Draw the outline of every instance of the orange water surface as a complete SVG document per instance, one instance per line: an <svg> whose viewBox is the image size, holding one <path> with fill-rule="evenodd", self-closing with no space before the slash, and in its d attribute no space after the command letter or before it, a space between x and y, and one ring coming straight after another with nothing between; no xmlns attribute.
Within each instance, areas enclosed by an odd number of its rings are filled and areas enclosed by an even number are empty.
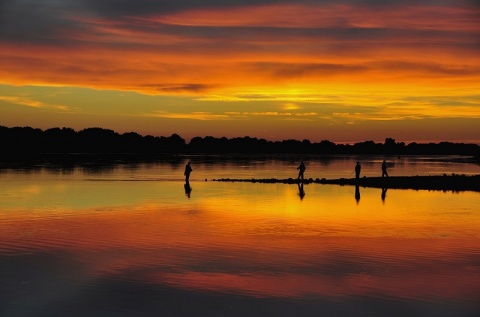
<svg viewBox="0 0 480 317"><path fill-rule="evenodd" d="M301 196L299 186L280 184L224 183L196 179L191 182L191 193L186 195L183 181L171 177L151 177L162 173L159 168L167 169L167 176L178 173L178 169L153 165L134 170L95 174L74 170L70 173L7 171L0 175L0 271L2 276L0 310L2 316L75 316L199 316L288 316L295 312L302 316L313 316L323 313L339 316L402 315L476 316L480 310L480 193L399 190L359 189L360 199L354 187L313 184L305 185Z"/></svg>

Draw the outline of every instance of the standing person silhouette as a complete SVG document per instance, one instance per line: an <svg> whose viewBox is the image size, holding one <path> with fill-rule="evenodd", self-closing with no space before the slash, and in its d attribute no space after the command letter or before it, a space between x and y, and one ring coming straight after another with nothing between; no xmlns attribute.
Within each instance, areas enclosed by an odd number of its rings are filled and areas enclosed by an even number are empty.
<svg viewBox="0 0 480 317"><path fill-rule="evenodd" d="M355 171L356 179L359 179L360 178L361 166L358 161L355 167Z"/></svg>
<svg viewBox="0 0 480 317"><path fill-rule="evenodd" d="M385 160L383 160L382 165L382 179L385 175L385 177L388 177L387 168L387 164Z"/></svg>
<svg viewBox="0 0 480 317"><path fill-rule="evenodd" d="M297 168L298 171L299 169L299 173L297 179L301 179L303 182L304 178L304 173L306 169L305 165L303 161L302 160L300 164Z"/></svg>
<svg viewBox="0 0 480 317"><path fill-rule="evenodd" d="M189 183L189 180L190 174L193 170L190 164L192 163L190 162L188 162L185 167L185 169L184 174L186 183Z"/></svg>

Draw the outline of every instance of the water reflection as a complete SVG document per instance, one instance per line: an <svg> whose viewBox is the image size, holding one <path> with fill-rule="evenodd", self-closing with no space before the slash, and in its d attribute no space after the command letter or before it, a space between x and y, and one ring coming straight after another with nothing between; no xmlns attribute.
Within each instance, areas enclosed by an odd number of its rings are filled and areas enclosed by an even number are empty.
<svg viewBox="0 0 480 317"><path fill-rule="evenodd" d="M189 181L186 181L185 185L184 183L184 188L186 196L189 198L191 197L191 193L192 189L190 185Z"/></svg>
<svg viewBox="0 0 480 317"><path fill-rule="evenodd" d="M298 187L300 200L303 200L304 196L305 198L304 184L303 182L299 182L298 184L297 182Z"/></svg>
<svg viewBox="0 0 480 317"><path fill-rule="evenodd" d="M359 185L357 185L359 184L355 185L355 199L357 203L358 204L360 200L360 198L361 198Z"/></svg>
<svg viewBox="0 0 480 317"><path fill-rule="evenodd" d="M381 197L383 203L385 202L386 196L386 195L388 188L382 188Z"/></svg>
<svg viewBox="0 0 480 317"><path fill-rule="evenodd" d="M309 198L305 200L305 185L196 182L194 199L187 200L193 188L182 176L182 163L175 167L158 164L131 170L118 166L112 174L86 174L79 168L72 174L53 174L44 170L33 173L3 173L0 186L0 268L3 277L0 286L0 316L59 316L72 314L78 316L213 316L383 316L419 316L436 315L447 307L446 316L476 316L480 310L480 214L478 210L479 193L465 192L456 194L424 191L390 190L388 204L383 204L387 189L382 189L382 201L378 200L378 189L362 188L361 205L359 185L355 187L355 202L351 200L352 187L308 184ZM214 166L206 167L195 162L196 176L238 173L246 178L252 170L226 164L219 169ZM283 163L273 167L266 164L254 172L277 175L285 170Z"/></svg>

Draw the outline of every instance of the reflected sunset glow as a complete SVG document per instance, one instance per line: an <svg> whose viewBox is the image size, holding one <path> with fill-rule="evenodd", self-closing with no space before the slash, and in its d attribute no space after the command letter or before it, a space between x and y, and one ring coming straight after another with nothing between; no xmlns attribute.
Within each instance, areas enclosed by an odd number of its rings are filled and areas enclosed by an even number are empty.
<svg viewBox="0 0 480 317"><path fill-rule="evenodd" d="M246 185L228 184L229 189L239 193L231 197L201 197L179 207L155 201L151 193L138 190L140 201L130 206L111 204L101 195L91 197L89 208L70 206L35 212L18 210L3 211L0 220L3 225L0 234L2 252L15 253L21 251L15 246L22 246L26 252L62 252L81 258L90 253L87 270L94 275L107 276L134 269L136 280L190 290L209 291L278 297L323 296L329 298L379 294L402 298L416 297L452 300L458 297L474 300L479 291L478 284L472 282L468 267L459 271L458 257L469 265L479 248L478 214L463 214L453 208L432 219L432 214L467 201L474 201L478 193L449 194L421 191L413 194L409 191L389 191L386 202L381 203L379 190L361 188L362 197L357 205L354 201L353 188L312 185L306 186L307 196L300 203L296 186L282 185L255 185L256 189ZM90 186L101 188L101 183L89 183L86 191L76 193L85 197L96 190ZM165 194L171 186L166 183L156 185L154 192ZM195 192L205 192L211 185L197 183ZM76 189L73 183L63 189L65 193ZM40 191L35 190L21 195L39 195ZM419 200L423 202L421 210L414 208ZM108 262L100 253L110 253ZM48 194L44 192L39 199L45 199Z"/></svg>

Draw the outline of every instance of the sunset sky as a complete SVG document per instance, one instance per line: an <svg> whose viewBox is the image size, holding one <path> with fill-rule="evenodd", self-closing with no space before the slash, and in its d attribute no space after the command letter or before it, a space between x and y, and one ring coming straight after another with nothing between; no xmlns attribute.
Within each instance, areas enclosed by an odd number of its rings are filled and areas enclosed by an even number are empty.
<svg viewBox="0 0 480 317"><path fill-rule="evenodd" d="M136 0L0 0L0 126L31 126L36 128L71 127L77 130L89 127L102 127L122 133L134 131L144 135L169 135L176 133L188 140L195 136L251 136L272 140L293 139L328 140L335 142L383 141L387 137L406 142L448 141L480 143L480 3L476 0L431 0L427 1L397 0L287 0L203 1L181 0L172 1Z"/></svg>

